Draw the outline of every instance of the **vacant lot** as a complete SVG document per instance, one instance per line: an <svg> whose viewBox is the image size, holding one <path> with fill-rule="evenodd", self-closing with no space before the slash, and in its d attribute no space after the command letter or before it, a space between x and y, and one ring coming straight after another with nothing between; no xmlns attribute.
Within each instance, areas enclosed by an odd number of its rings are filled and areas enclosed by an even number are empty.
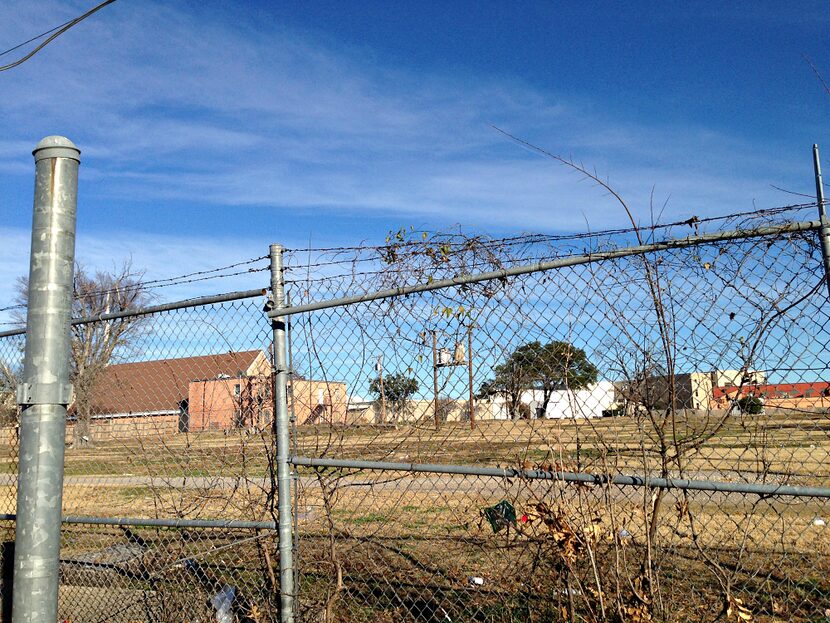
<svg viewBox="0 0 830 623"><path fill-rule="evenodd" d="M270 431L235 431L211 433L137 436L97 443L93 448L67 449L64 506L67 514L203 517L258 516L273 485L270 478L274 444ZM446 423L436 432L431 422L397 427L302 427L295 436L298 455L410 462L451 463L509 467L532 467L615 474L660 474L659 440L646 423L622 417L588 421L481 421L472 431L467 423ZM830 421L824 413L777 412L758 416L733 416L722 425L718 414L693 414L674 423L675 437L683 441L678 458L668 461L670 475L702 479L830 486ZM12 512L15 492L16 450L13 441L1 447L0 466L0 498L7 501L6 512ZM436 476L408 476L409 488L482 489L481 480L449 478L449 484L435 484ZM340 474L340 483L365 480L366 474ZM301 484L314 485L313 471L300 469ZM679 454L668 443L669 455Z"/></svg>
<svg viewBox="0 0 830 623"><path fill-rule="evenodd" d="M830 604L830 510L824 498L761 498L752 495L671 492L659 498L644 488L574 486L556 482L398 472L300 469L297 485L301 603L310 618L328 609L334 621L506 621L587 620L637 607L665 620L712 620L730 604L736 597L759 621L822 621ZM67 449L64 509L70 515L271 520L273 491L270 467L274 444L269 430L192 435L148 436L105 441L91 448ZM301 427L295 436L298 455L397 461L533 467L597 473L660 474L660 440L646 422L617 418L592 421L482 421L471 431L468 423L445 423L437 432L430 423L397 427ZM688 414L671 425L680 446L671 444L670 474L689 478L830 486L830 424L823 413L770 413L760 416L732 417L722 424L716 414ZM143 538L155 561L187 555L211 560L216 577L246 587L249 593L267 592L268 563L249 551L243 559L227 554L239 550L233 540L209 538L198 531L143 531ZM75 526L62 554L70 561L125 542L118 529L92 535ZM172 599L198 579L160 565L158 573L168 584L120 577L123 589L143 596L172 590ZM16 448L10 443L0 457L0 496L13 511ZM528 518L495 531L482 512L503 500ZM107 575L67 575L68 586L98 587L107 582ZM643 594L643 561L652 560L648 603L636 597Z"/></svg>

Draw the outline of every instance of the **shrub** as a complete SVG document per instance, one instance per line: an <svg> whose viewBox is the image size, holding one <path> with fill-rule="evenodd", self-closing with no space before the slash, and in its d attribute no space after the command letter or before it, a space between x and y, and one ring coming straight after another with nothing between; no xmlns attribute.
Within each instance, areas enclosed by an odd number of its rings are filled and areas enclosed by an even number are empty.
<svg viewBox="0 0 830 623"><path fill-rule="evenodd" d="M762 399L756 396L746 396L739 399L737 403L741 413L753 415L763 414L763 403Z"/></svg>

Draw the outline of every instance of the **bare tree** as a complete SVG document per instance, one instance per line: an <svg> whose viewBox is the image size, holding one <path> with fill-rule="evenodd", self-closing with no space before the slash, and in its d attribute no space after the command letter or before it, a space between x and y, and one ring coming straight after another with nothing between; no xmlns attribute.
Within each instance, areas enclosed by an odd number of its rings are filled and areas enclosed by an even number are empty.
<svg viewBox="0 0 830 623"><path fill-rule="evenodd" d="M102 372L111 361L116 350L127 345L138 333L145 320L142 316L101 320L82 324L76 324L71 326L71 374L74 391L73 411L76 418L73 440L73 447L91 446L92 438L90 424L94 409L94 388ZM138 309L147 304L150 297L142 282L143 272L133 270L131 262L127 261L118 269L112 272L98 271L89 274L80 264L76 264L73 291L72 318L94 318L120 312ZM18 303L26 307L28 300L28 280L22 276L18 281ZM18 314L19 322L25 322L23 312Z"/></svg>
<svg viewBox="0 0 830 623"><path fill-rule="evenodd" d="M0 361L0 421L4 424L13 424L17 421L18 409L16 402L15 390L20 381L20 374L19 370L14 369L12 365L4 361Z"/></svg>

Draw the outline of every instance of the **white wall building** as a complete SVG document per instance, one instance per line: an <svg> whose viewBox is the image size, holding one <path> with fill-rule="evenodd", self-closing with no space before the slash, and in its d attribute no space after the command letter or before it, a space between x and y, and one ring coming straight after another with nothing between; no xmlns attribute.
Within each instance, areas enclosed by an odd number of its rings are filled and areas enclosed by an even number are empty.
<svg viewBox="0 0 830 623"><path fill-rule="evenodd" d="M543 417L547 419L562 419L593 418L602 417L602 411L615 408L615 392L614 383L607 381L600 381L580 390L565 390L553 391L544 414L540 413L543 400L543 392L539 390L527 390L522 393L520 401L529 409L531 417ZM495 396L490 403L491 412L493 419L510 419L508 401L502 396Z"/></svg>

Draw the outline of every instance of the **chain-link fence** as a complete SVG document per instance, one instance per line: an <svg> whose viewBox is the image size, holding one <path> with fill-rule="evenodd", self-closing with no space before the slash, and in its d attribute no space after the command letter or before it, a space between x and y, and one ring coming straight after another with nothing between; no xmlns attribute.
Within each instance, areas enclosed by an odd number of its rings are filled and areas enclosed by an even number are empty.
<svg viewBox="0 0 830 623"><path fill-rule="evenodd" d="M194 304L172 304L103 321L74 324L72 331L74 397L67 423L60 572L60 617L76 622L279 620L279 586L274 574L276 545L276 488L271 474L274 456L271 329L262 312L263 298L258 291L215 297ZM12 394L22 367L24 335L9 335L0 340L0 360L3 366L3 512L13 519L16 490L17 411ZM3 533L8 547L14 540L14 522L7 521ZM10 564L9 546L3 553Z"/></svg>
<svg viewBox="0 0 830 623"><path fill-rule="evenodd" d="M682 621L693 620L830 621L827 415L830 404L828 293L815 223L796 223L790 213L738 216L708 224L695 219L671 227L559 238L526 236L500 240L397 231L383 247L322 250L312 257L297 252L288 257L293 371L297 378L323 379L327 388L294 399L296 424L298 610L303 621Z"/></svg>
<svg viewBox="0 0 830 623"><path fill-rule="evenodd" d="M830 621L828 426L830 399L828 292L812 204L706 221L574 236L522 236L500 239L399 231L382 246L285 252L285 298L251 291L133 311L72 325L74 397L67 422L59 615L70 621L277 621L286 603L299 621L679 621L691 620ZM8 594L15 511L18 409L15 398L26 336L9 330L0 337L2 466L3 591ZM279 533L278 496L281 460L293 464L293 530ZM293 418L290 453L278 454L280 408ZM287 329L286 362L281 347L281 328Z"/></svg>

